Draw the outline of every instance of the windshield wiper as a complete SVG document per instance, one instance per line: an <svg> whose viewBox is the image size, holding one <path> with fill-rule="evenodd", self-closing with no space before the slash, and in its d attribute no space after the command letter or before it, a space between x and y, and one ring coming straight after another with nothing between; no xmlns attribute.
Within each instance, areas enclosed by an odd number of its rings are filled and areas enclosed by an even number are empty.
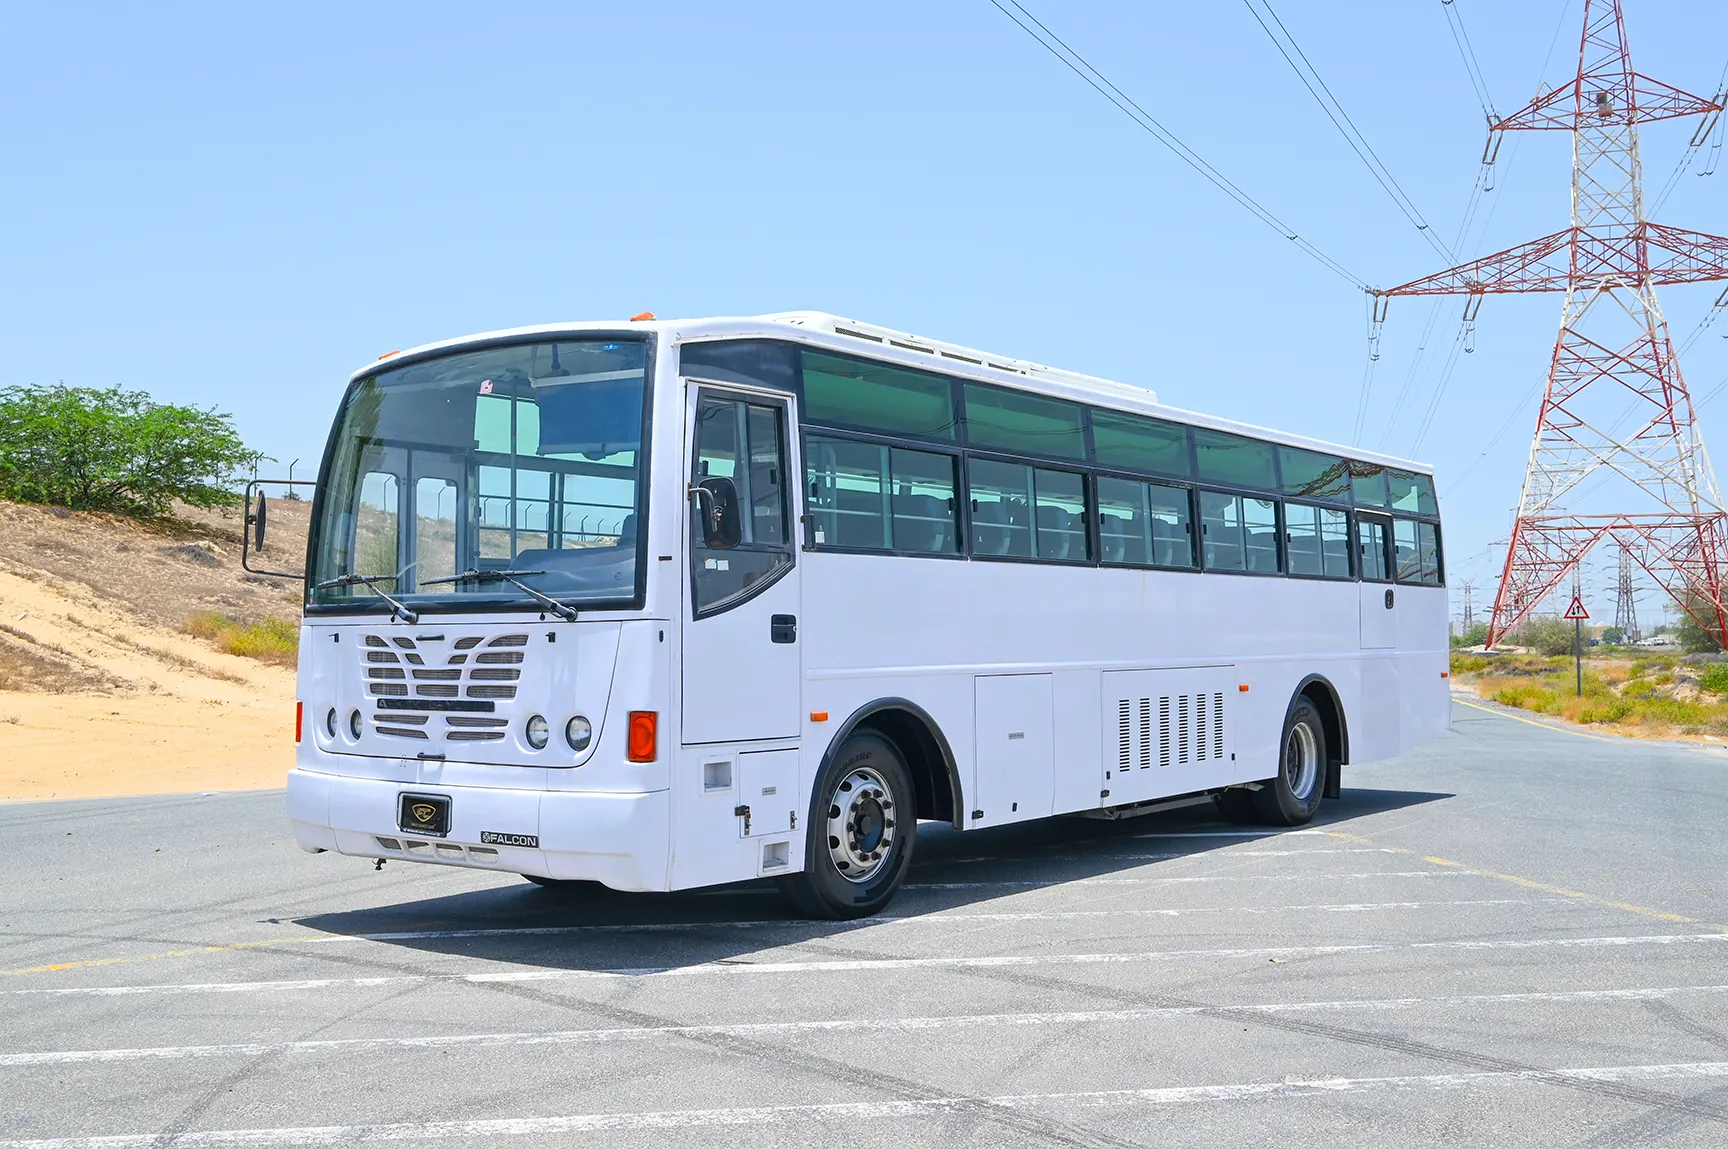
<svg viewBox="0 0 1728 1149"><path fill-rule="evenodd" d="M543 575L548 572L541 570L483 570L471 568L455 576L421 581L421 586L467 582L484 582L506 581L532 597L564 621L576 621L578 615L576 610L520 582L517 576Z"/></svg>
<svg viewBox="0 0 1728 1149"><path fill-rule="evenodd" d="M392 619L399 617L405 622L411 625L417 623L418 614L390 595L378 588L377 582L387 579L394 581L397 576L375 575L363 575L350 573L316 584L318 590L363 585L392 606Z"/></svg>

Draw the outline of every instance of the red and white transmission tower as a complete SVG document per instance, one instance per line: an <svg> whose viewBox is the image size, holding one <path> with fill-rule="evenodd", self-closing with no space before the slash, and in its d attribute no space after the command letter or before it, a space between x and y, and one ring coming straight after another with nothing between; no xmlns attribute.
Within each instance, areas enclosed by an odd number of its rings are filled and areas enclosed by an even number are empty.
<svg viewBox="0 0 1728 1149"><path fill-rule="evenodd" d="M1517 626L1604 537L1614 539L1687 612L1728 647L1724 579L1728 572L1728 520L1655 290L1658 286L1728 279L1728 238L1654 224L1645 220L1637 124L1704 114L1706 135L1723 109L1722 99L1703 99L1641 75L1631 66L1620 0L1587 0L1578 71L1574 80L1491 125L1491 131L1564 130L1573 136L1572 226L1563 231L1380 293L1376 319L1383 318L1386 296L1466 295L1466 321L1472 319L1486 294L1565 291L1561 322L1489 632L1490 647ZM1573 513L1567 503L1587 499L1579 484L1601 470L1628 496L1599 500L1611 513ZM1634 415L1631 431L1619 430Z"/></svg>

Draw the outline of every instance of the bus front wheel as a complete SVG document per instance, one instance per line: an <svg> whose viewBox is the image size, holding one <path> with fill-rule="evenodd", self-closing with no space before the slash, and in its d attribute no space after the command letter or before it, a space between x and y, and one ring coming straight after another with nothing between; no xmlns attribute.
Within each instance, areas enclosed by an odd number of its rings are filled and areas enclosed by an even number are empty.
<svg viewBox="0 0 1728 1149"><path fill-rule="evenodd" d="M909 866L916 834L916 802L908 768L892 743L873 731L853 732L830 759L817 780L808 823L804 871L779 878L780 889L803 915L826 919L853 919L877 913L891 900Z"/></svg>
<svg viewBox="0 0 1728 1149"><path fill-rule="evenodd" d="M1298 826L1310 821L1318 809L1323 795L1327 756L1324 727L1318 710L1307 698L1299 696L1288 710L1281 743L1278 775L1265 781L1254 795L1254 803L1262 821L1274 825Z"/></svg>

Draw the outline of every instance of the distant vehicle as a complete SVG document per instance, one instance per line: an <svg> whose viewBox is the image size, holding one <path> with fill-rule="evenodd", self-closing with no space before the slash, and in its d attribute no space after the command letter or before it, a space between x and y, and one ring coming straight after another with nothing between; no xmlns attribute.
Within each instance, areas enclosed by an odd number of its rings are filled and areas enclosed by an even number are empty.
<svg viewBox="0 0 1728 1149"><path fill-rule="evenodd" d="M1431 473L1417 465L1167 408L1149 391L812 312L750 318L559 325L485 334L391 355L354 373L322 460L313 515L299 673L299 749L287 796L296 841L305 849L520 873L539 884L591 880L622 890L672 890L772 876L807 914L851 918L881 909L906 875L920 819L969 831L1066 813L1124 816L1175 798L1212 795L1228 817L1299 826L1339 789L1342 766L1398 754L1449 725L1447 614L1440 519Z"/></svg>

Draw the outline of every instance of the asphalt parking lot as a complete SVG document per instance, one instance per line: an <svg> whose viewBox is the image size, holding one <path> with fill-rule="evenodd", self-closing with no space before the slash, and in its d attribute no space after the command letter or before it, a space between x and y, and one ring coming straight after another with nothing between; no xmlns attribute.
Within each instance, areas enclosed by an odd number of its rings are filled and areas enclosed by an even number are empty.
<svg viewBox="0 0 1728 1149"><path fill-rule="evenodd" d="M1728 751L1594 738L1459 704L1451 733L1401 760L1347 770L1345 796L1304 832L1242 832L1195 808L1110 824L1074 819L960 835L929 827L911 881L884 919L842 924L795 921L773 893L749 887L671 897L549 892L507 876L300 854L289 842L278 793L0 806L7 870L0 902L0 1149L392 1144L702 1146L1544 1145L1728 1145L1728 891L1722 882Z"/></svg>

